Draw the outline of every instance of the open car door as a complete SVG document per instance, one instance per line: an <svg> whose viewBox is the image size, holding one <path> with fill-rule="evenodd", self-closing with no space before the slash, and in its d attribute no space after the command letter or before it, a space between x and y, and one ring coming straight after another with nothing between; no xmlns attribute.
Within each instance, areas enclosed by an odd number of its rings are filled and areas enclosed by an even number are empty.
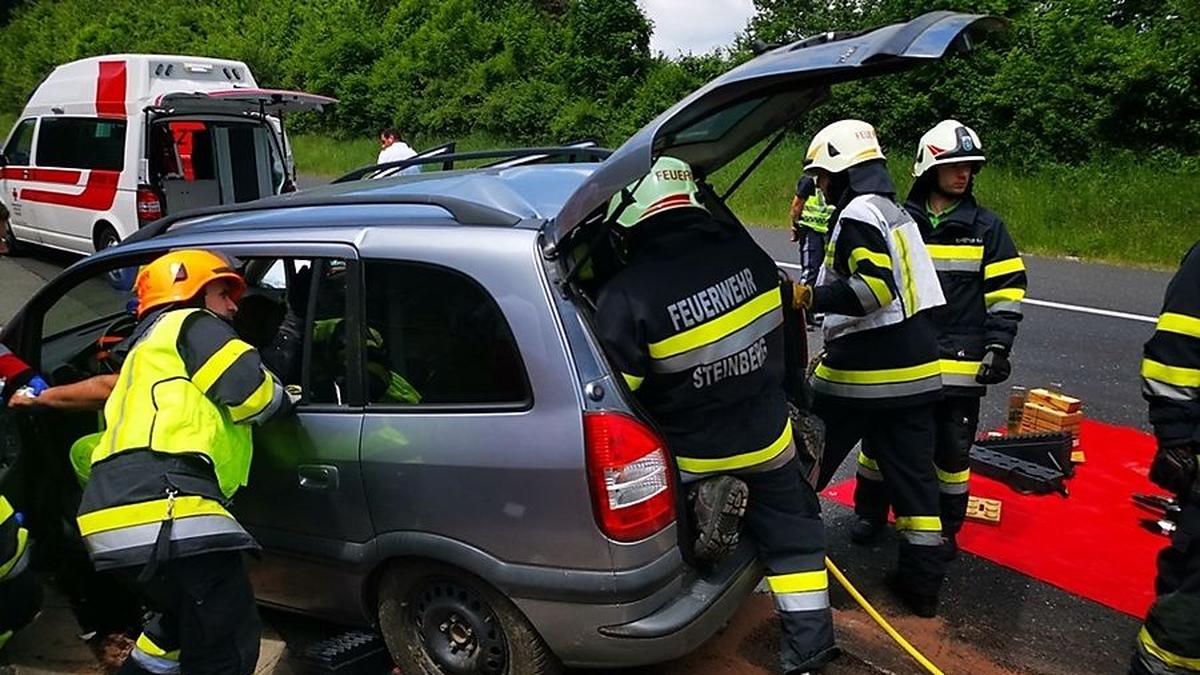
<svg viewBox="0 0 1200 675"><path fill-rule="evenodd" d="M827 95L831 85L906 70L957 52L970 51L976 32L1002 29L1006 21L995 17L941 11L928 13L906 23L895 24L857 34L827 34L773 49L718 77L670 108L623 143L570 197L546 229L546 243L554 248L596 209L624 187L649 172L655 157L668 154L689 162L699 177L709 176L754 145L793 122Z"/></svg>

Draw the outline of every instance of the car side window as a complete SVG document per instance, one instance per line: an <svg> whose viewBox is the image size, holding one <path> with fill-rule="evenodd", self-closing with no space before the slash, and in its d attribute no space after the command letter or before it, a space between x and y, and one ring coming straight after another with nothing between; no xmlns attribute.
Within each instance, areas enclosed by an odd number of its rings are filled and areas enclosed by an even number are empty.
<svg viewBox="0 0 1200 675"><path fill-rule="evenodd" d="M36 122L36 118L30 118L21 121L12 135L4 149L4 155L8 164L15 166L30 166L31 155L33 144L33 139Z"/></svg>
<svg viewBox="0 0 1200 675"><path fill-rule="evenodd" d="M233 323L240 336L260 350L266 363L285 385L303 392L303 402L318 404L347 404L348 370L346 343L347 281L345 260L280 258L248 260L246 267L250 282ZM296 316L296 335L288 337L280 332L289 306ZM288 339L295 340L289 349L284 344ZM303 342L306 338L312 341L306 350ZM309 363L303 363L304 354L309 354Z"/></svg>
<svg viewBox="0 0 1200 675"><path fill-rule="evenodd" d="M487 404L509 405L527 403L531 397L524 366L508 323L494 299L474 280L449 268L419 263L374 260L365 262L366 334L365 338L366 380L369 403L406 405Z"/></svg>
<svg viewBox="0 0 1200 675"><path fill-rule="evenodd" d="M120 171L124 165L126 122L122 120L113 120L94 118L48 118L43 118L37 144L37 165L47 167Z"/></svg>
<svg viewBox="0 0 1200 675"><path fill-rule="evenodd" d="M104 270L82 280L59 296L41 315L40 348L40 368L54 374L54 383L59 384L114 370L116 365L106 362L108 351L130 333L136 321L137 300L130 288L138 267L128 267Z"/></svg>

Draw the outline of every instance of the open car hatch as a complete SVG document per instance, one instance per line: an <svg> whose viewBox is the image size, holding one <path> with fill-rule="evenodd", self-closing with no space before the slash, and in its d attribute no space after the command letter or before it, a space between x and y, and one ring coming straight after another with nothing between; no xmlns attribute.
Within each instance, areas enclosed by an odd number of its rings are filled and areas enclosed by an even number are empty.
<svg viewBox="0 0 1200 675"><path fill-rule="evenodd" d="M826 96L831 85L910 69L954 53L972 50L975 33L1002 29L1007 22L997 17L940 11L925 14L913 20L851 35L830 34L775 48L725 73L684 98L629 138L569 197L555 219L547 225L547 243L555 245L620 189L647 173L656 157L667 153L689 162L700 177L708 176L772 134L789 125Z"/></svg>
<svg viewBox="0 0 1200 675"><path fill-rule="evenodd" d="M337 99L315 94L284 90L252 88L238 88L226 90L199 92L175 92L164 94L157 99L154 107L182 112L213 113L235 113L264 112L271 115L308 111L321 111L326 104L336 103Z"/></svg>

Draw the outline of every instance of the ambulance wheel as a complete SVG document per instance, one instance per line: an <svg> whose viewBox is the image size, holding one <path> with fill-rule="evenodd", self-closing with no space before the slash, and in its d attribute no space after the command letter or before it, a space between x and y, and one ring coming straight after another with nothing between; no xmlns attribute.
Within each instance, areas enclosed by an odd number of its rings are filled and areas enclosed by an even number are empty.
<svg viewBox="0 0 1200 675"><path fill-rule="evenodd" d="M378 602L378 616L380 628L392 657L405 675L556 675L562 672L561 665L530 623L510 600L478 578L453 568L429 563L395 563L382 577Z"/></svg>
<svg viewBox="0 0 1200 675"><path fill-rule="evenodd" d="M24 255L27 251L26 245L19 241L8 222L0 222L0 235L3 235L4 243L7 250L6 256L16 257Z"/></svg>
<svg viewBox="0 0 1200 675"><path fill-rule="evenodd" d="M97 252L113 247L120 243L120 238L114 227L107 223L101 222L96 227L94 238L94 247ZM109 284L114 290L127 291L132 288L136 268L118 268L107 273L106 277Z"/></svg>

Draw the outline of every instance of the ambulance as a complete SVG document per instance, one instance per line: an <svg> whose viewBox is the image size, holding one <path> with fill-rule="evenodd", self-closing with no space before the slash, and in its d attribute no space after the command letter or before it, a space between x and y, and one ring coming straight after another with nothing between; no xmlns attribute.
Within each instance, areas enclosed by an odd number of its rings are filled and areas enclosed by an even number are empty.
<svg viewBox="0 0 1200 675"><path fill-rule="evenodd" d="M238 203L296 189L294 163L282 122L287 113L321 109L336 99L305 93L260 88L245 62L192 56L125 54L88 58L58 66L35 90L5 142L0 160L0 197L10 216L10 245L35 244L85 254L113 246L144 225L168 213L199 207Z"/></svg>

